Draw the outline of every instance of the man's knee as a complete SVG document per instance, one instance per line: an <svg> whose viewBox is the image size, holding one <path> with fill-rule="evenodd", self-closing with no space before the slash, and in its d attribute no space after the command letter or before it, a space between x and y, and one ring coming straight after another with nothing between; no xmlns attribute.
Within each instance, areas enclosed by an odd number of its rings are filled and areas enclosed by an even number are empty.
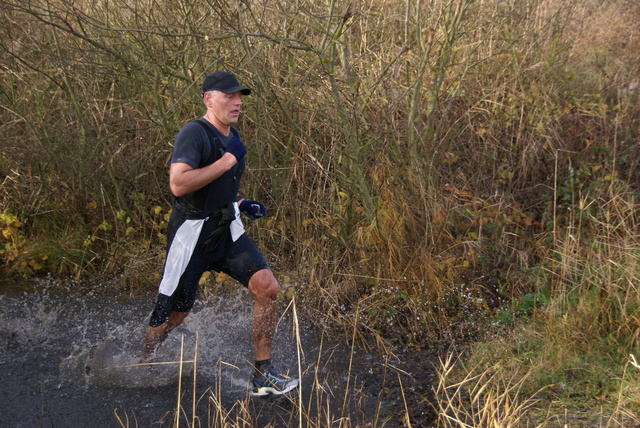
<svg viewBox="0 0 640 428"><path fill-rule="evenodd" d="M249 290L253 293L256 298L273 299L277 296L278 290L278 283L270 269L264 269L255 273L251 278L249 282Z"/></svg>

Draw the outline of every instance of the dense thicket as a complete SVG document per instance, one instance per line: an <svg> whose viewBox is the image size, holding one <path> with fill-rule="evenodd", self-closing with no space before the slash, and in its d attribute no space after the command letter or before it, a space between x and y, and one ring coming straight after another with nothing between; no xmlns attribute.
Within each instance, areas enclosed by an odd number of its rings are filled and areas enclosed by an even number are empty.
<svg viewBox="0 0 640 428"><path fill-rule="evenodd" d="M174 136L181 125L203 113L198 87L206 74L218 68L234 72L254 93L245 99L240 129L249 151L244 193L267 204L269 218L248 226L287 285L294 285L323 314L359 312L366 329L408 342L474 336L476 318L500 314L515 299L547 293L575 277L561 256L569 244L584 248L620 239L636 249L637 219L640 47L635 1L485 0L263 1L126 1L1 0L0 37L0 151L1 260L6 273L87 278L118 275L129 288L154 287L163 259L163 236L168 211L167 161Z"/></svg>

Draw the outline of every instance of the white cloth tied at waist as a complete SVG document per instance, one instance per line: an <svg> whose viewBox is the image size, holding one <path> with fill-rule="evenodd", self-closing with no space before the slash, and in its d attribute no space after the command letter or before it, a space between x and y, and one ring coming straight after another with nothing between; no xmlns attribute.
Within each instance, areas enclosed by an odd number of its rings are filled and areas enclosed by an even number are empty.
<svg viewBox="0 0 640 428"><path fill-rule="evenodd" d="M182 275L186 269L197 243L204 224L207 219L189 219L184 221L177 231L172 242L166 258L163 276L159 286L159 293L170 297L175 291ZM240 216L238 204L234 203L235 218L230 225L231 236L234 243L245 231Z"/></svg>

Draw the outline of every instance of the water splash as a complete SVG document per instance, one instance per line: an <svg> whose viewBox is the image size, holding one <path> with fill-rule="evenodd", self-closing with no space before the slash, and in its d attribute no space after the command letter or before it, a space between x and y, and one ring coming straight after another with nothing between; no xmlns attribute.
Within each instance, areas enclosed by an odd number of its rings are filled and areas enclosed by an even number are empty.
<svg viewBox="0 0 640 428"><path fill-rule="evenodd" d="M197 386L198 413L204 418L209 410L207 397L213 393L223 409L234 409L239 401L246 400L253 367L251 329L252 298L247 292L227 298L218 297L196 302L193 313L169 337L157 351L156 362L175 362L167 365L139 366L142 339L153 303L153 296L147 299L107 298L94 295L78 297L73 288L42 289L25 293L8 293L0 286L0 338L5 344L0 350L3 369L0 373L0 412L3 422L13 426L116 426L114 410L134 418L138 426L171 426L171 414L175 414L179 375L183 378L182 387ZM301 391L305 403L318 403L308 412L321 412L342 419L345 401L357 407L373 405L382 387L381 365L374 356L361 353L352 360L350 347L322 336L316 327L300 319L300 342L307 361L302 361ZM272 358L281 370L294 369L298 366L291 313L281 319L274 341ZM289 410L252 401L256 407L251 410L259 425L286 426L293 413ZM192 376L193 366L186 361L193 359L197 339L197 377ZM381 413L398 401L390 400L387 404L369 408ZM178 372L181 348L183 353L183 372Z"/></svg>

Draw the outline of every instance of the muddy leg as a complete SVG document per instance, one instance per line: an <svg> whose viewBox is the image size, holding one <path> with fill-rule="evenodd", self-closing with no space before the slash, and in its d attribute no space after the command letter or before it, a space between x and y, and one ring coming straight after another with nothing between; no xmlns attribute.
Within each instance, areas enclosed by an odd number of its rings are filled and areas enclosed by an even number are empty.
<svg viewBox="0 0 640 428"><path fill-rule="evenodd" d="M148 362L151 358L157 347L159 345L165 340L170 332L176 327L181 324L189 313L190 312L181 312L173 311L169 316L166 322L156 327L148 327L144 340L141 359L142 362Z"/></svg>
<svg viewBox="0 0 640 428"><path fill-rule="evenodd" d="M252 323L255 357L256 361L270 359L271 348L277 320L276 307L276 297L278 289L278 284L271 271L266 269L257 272L252 276L249 285L249 289L254 296L254 306Z"/></svg>

